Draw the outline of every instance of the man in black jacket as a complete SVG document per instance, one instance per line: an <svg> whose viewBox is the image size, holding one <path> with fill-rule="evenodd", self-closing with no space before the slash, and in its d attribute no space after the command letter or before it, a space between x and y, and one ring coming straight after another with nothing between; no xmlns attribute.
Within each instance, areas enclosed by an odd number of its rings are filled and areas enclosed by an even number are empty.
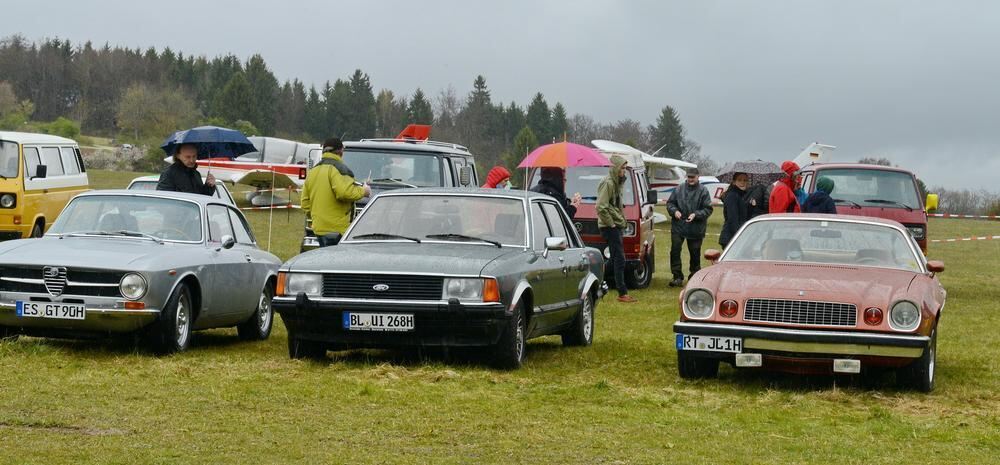
<svg viewBox="0 0 1000 465"><path fill-rule="evenodd" d="M193 144L184 144L179 147L174 155L174 162L161 172L156 190L194 193L206 195L214 195L216 180L210 172L204 182L200 174L197 170L197 146Z"/></svg>
<svg viewBox="0 0 1000 465"><path fill-rule="evenodd" d="M687 240L690 259L689 264L690 276L700 270L700 251L702 242L706 234L707 220L712 213L711 198L706 188L699 183L699 173L697 168L689 168L687 172L686 182L677 186L668 201L667 208L671 218L671 240L670 263L673 280L668 284L672 287L683 285L683 275L681 263L681 249L683 242Z"/></svg>
<svg viewBox="0 0 1000 465"><path fill-rule="evenodd" d="M572 200L568 199L564 190L565 182L565 171L557 167L545 167L541 169L539 183L530 189L531 191L548 195L556 199L562 205L571 219L574 218L577 208L581 202L582 198L579 193L575 193Z"/></svg>

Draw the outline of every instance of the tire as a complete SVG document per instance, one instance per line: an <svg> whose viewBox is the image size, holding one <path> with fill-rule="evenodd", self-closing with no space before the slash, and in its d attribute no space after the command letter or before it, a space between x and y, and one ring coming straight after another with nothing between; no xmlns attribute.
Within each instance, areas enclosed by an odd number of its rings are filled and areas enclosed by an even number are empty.
<svg viewBox="0 0 1000 465"><path fill-rule="evenodd" d="M936 344L936 337L937 333L935 328L932 332L928 346L920 357L909 365L898 370L896 374L897 386L904 388L912 388L925 393L932 392L935 386Z"/></svg>
<svg viewBox="0 0 1000 465"><path fill-rule="evenodd" d="M678 363L678 368L679 376L683 379L700 379L717 378L719 366L720 361L718 359L702 358L689 355L683 351L677 351Z"/></svg>
<svg viewBox="0 0 1000 465"><path fill-rule="evenodd" d="M495 365L500 368L507 369L516 369L521 367L523 363L526 346L526 325L524 307L523 301L517 303L511 316L500 338L493 351L493 360Z"/></svg>
<svg viewBox="0 0 1000 465"><path fill-rule="evenodd" d="M562 343L567 346L588 346L592 344L593 339L595 308L594 300L592 294L587 293L584 298L580 310L577 314L571 326L565 332L561 333Z"/></svg>
<svg viewBox="0 0 1000 465"><path fill-rule="evenodd" d="M186 284L180 284L168 300L166 307L161 313L157 322L153 324L149 335L151 344L154 351L160 354L165 355L184 351L189 347L191 339L194 314L193 301L190 290Z"/></svg>
<svg viewBox="0 0 1000 465"><path fill-rule="evenodd" d="M303 359L320 360L326 357L326 347L323 345L314 341L310 341L297 338L292 330L288 330L288 351L290 359Z"/></svg>
<svg viewBox="0 0 1000 465"><path fill-rule="evenodd" d="M626 270L625 277L627 287L631 289L640 289L648 287L651 284L654 267L653 258L654 249L650 248L649 252L642 259L638 265L630 270Z"/></svg>
<svg viewBox="0 0 1000 465"><path fill-rule="evenodd" d="M246 341L258 341L268 339L272 329L274 314L271 304L271 300L274 292L268 283L264 288L260 295L256 309L247 321L237 325L237 331L240 339Z"/></svg>
<svg viewBox="0 0 1000 465"><path fill-rule="evenodd" d="M32 229L30 233L30 238L39 238L43 236L43 230L44 228L42 224L36 223Z"/></svg>
<svg viewBox="0 0 1000 465"><path fill-rule="evenodd" d="M0 326L0 341L16 341L20 335L14 330L15 329L4 326Z"/></svg>

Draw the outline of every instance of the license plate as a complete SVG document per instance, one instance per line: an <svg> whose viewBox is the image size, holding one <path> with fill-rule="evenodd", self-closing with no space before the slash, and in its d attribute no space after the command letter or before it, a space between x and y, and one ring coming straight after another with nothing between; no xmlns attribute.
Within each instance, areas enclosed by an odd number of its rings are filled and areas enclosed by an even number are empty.
<svg viewBox="0 0 1000 465"><path fill-rule="evenodd" d="M384 313L365 313L343 312L343 328L347 330L358 331L378 331L397 332L414 331L414 314Z"/></svg>
<svg viewBox="0 0 1000 465"><path fill-rule="evenodd" d="M37 318L63 319L80 320L85 319L86 313L85 305L81 304L72 304L41 302L34 302L16 301L16 313L18 317Z"/></svg>
<svg viewBox="0 0 1000 465"><path fill-rule="evenodd" d="M725 352L730 353L742 353L742 338L725 337L717 336L700 336L676 334L676 350L700 351Z"/></svg>

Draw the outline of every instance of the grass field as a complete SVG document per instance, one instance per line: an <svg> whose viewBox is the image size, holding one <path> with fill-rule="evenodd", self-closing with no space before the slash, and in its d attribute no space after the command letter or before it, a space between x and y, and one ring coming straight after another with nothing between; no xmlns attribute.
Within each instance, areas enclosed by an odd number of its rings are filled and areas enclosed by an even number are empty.
<svg viewBox="0 0 1000 465"><path fill-rule="evenodd" d="M0 464L92 463L568 463L995 463L1000 455L1000 290L1000 241L931 244L930 256L945 261L948 270L940 276L950 296L940 328L937 390L929 395L895 389L890 374L871 386L833 377L799 377L738 372L724 365L717 380L683 381L678 378L671 326L678 316L677 290L667 288L669 231L658 231L657 271L651 288L634 293L641 303L627 306L605 298L598 306L595 345L587 348L564 348L554 337L531 341L523 370L500 372L460 356L372 351L331 354L328 362L289 361L280 317L268 342L240 343L232 329L196 333L191 351L159 359L125 342L84 342L26 338L0 344ZM295 254L301 234L301 212L273 213L271 249L284 260ZM934 218L930 226L931 239L1000 234L1000 222ZM137 173L90 172L93 186L122 187ZM266 248L268 212L250 212L258 240ZM710 233L719 231L719 213L712 220Z"/></svg>

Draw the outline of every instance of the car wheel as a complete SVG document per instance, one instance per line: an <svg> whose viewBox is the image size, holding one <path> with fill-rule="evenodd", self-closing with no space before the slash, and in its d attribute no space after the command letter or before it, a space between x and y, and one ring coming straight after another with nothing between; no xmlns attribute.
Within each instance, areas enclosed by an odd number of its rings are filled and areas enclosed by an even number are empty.
<svg viewBox="0 0 1000 465"><path fill-rule="evenodd" d="M593 339L595 306L593 296L588 292L584 298L581 307L570 328L561 334L563 344L569 346L587 346L591 344Z"/></svg>
<svg viewBox="0 0 1000 465"><path fill-rule="evenodd" d="M693 356L683 351L678 351L678 368L679 376L684 379L691 379L714 378L718 376L719 363L719 359L703 358Z"/></svg>
<svg viewBox="0 0 1000 465"><path fill-rule="evenodd" d="M194 310L190 290L186 284L180 284L171 296L165 308L161 313L158 321L154 324L150 335L153 348L156 352L164 355L183 351L189 347L192 331L192 326L194 318Z"/></svg>
<svg viewBox="0 0 1000 465"><path fill-rule="evenodd" d="M297 338L293 331L288 331L288 351L290 359L306 359L319 360L325 358L326 354L326 347L318 342L305 340Z"/></svg>
<svg viewBox="0 0 1000 465"><path fill-rule="evenodd" d="M651 283L653 271L653 251L652 247L639 263L625 274L626 282L627 287L631 289L639 289L648 287Z"/></svg>
<svg viewBox="0 0 1000 465"><path fill-rule="evenodd" d="M526 342L526 325L523 302L518 302L497 344L494 348L494 362L498 367L508 369L515 369L521 367L524 357Z"/></svg>
<svg viewBox="0 0 1000 465"><path fill-rule="evenodd" d="M270 285L266 285L261 294L256 309L248 320L238 325L237 330L240 339L245 341L258 340L266 340L269 336L271 332L273 321L273 310L271 306L271 300L273 296L273 291Z"/></svg>
<svg viewBox="0 0 1000 465"><path fill-rule="evenodd" d="M934 390L935 383L936 345L936 327L932 332L928 346L920 357L909 365L898 370L896 375L897 379L897 385L906 388L914 388L922 392L928 393Z"/></svg>
<svg viewBox="0 0 1000 465"><path fill-rule="evenodd" d="M31 238L39 238L43 236L43 227L40 223L36 223L32 229L30 235Z"/></svg>

